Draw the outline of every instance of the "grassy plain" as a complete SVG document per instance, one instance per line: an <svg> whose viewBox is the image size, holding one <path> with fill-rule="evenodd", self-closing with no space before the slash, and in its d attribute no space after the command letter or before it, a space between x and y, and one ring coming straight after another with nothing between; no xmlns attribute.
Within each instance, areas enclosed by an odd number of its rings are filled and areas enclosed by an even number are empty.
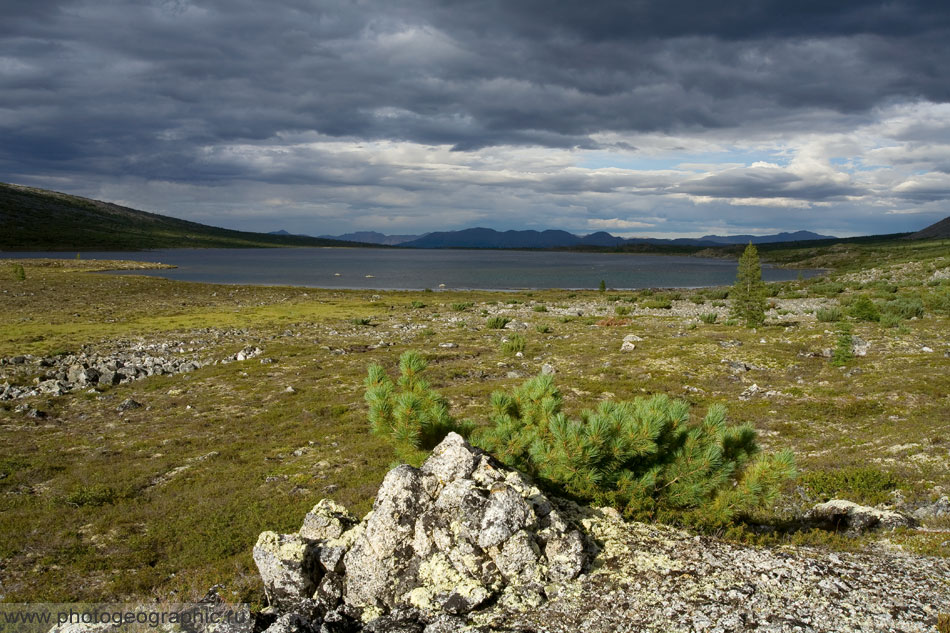
<svg viewBox="0 0 950 633"><path fill-rule="evenodd" d="M550 364L571 414L600 400L661 392L689 400L698 416L712 403L726 403L731 419L754 424L766 449L793 448L802 474L773 513L757 520L777 525L809 504L835 496L866 503L923 504L950 492L950 241L875 245L860 244L769 252L777 261L829 267L825 277L770 285L772 308L765 326L752 331L729 322L725 289L663 291L396 292L193 284L146 277L93 274L96 269L140 265L82 261L22 261L26 279L19 280L12 261L0 261L0 359L25 354L44 356L90 350L106 353L131 342L167 342L210 360L222 359L247 346L260 346L264 358L206 366L188 374L161 376L59 396L0 401L0 601L193 600L218 583L227 597L259 604L263 593L249 552L261 530L295 531L308 509L329 495L360 514L369 510L377 486L395 458L391 446L368 432L362 380L371 361L393 370L402 351L418 349L429 359L429 380L450 401L455 416L484 422L491 391L513 386ZM734 538L840 547L901 547L933 555L950 556L950 520L932 519L919 528L857 540L810 532L757 537L753 530L735 531ZM815 318L821 308L852 325L852 333L870 344L867 353L836 367L826 355L837 343L836 323ZM886 314L914 315L866 322L848 317L851 306L864 294ZM642 337L632 352L619 349L627 333ZM25 403L48 414L38 420L16 409ZM145 406L120 413L118 404L131 397ZM21 384L41 376L16 374ZM510 319L506 328L496 328L498 317Z"/></svg>

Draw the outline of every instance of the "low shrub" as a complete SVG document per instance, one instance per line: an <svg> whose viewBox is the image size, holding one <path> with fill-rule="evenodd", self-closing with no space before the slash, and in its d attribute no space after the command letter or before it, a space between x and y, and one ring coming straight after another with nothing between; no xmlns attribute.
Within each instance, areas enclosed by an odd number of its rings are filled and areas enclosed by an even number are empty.
<svg viewBox="0 0 950 633"><path fill-rule="evenodd" d="M871 299L865 295L861 295L854 300L851 304L848 311L850 316L855 319L861 321L875 322L880 320L880 311L876 304Z"/></svg>
<svg viewBox="0 0 950 633"><path fill-rule="evenodd" d="M845 291L847 287L843 284L838 282L820 282L811 285L808 289L809 294L813 296L818 296L833 297Z"/></svg>
<svg viewBox="0 0 950 633"><path fill-rule="evenodd" d="M879 322L882 327L887 328L896 328L902 325L903 319L899 315L890 313L883 313L880 318Z"/></svg>
<svg viewBox="0 0 950 633"><path fill-rule="evenodd" d="M421 309L426 307L426 304L420 301L413 301L410 306L414 309Z"/></svg>
<svg viewBox="0 0 950 633"><path fill-rule="evenodd" d="M928 309L935 313L947 315L950 314L950 287L943 285L940 289L928 294L926 298L926 305Z"/></svg>
<svg viewBox="0 0 950 633"><path fill-rule="evenodd" d="M490 329L504 329L511 320L508 318L500 315L498 316L490 317L486 322L486 327Z"/></svg>
<svg viewBox="0 0 950 633"><path fill-rule="evenodd" d="M455 303L451 304L451 309L454 311L461 312L466 311L474 306L474 302L461 302L459 303Z"/></svg>
<svg viewBox="0 0 950 633"><path fill-rule="evenodd" d="M548 308L544 304L540 304L533 307L533 311L539 313L544 313L548 312Z"/></svg>
<svg viewBox="0 0 950 633"><path fill-rule="evenodd" d="M816 317L819 322L835 322L840 321L843 317L842 311L837 307L831 306L833 307L823 307L818 309L816 313Z"/></svg>
<svg viewBox="0 0 950 633"><path fill-rule="evenodd" d="M466 436L470 434L473 426L470 422L459 422L450 416L447 402L421 377L428 364L418 352L408 351L399 356L399 379L394 384L381 365L374 364L369 367L365 381L366 391L364 396L369 408L369 422L372 433L390 438L399 456L411 462L419 462L421 457L415 451L431 449L441 441L447 433L454 431Z"/></svg>
<svg viewBox="0 0 950 633"><path fill-rule="evenodd" d="M753 427L729 425L726 421L726 409L714 404L700 422L689 421L689 404L660 395L626 402L602 401L596 410L584 410L578 419L570 419L561 411L562 400L551 376L539 375L512 392L496 392L491 396L493 428L479 435L476 441L505 463L527 472L546 484L583 501L616 507L628 518L649 519L711 527L724 525L739 516L770 505L777 497L780 485L795 474L794 459L789 451L767 456L759 454Z"/></svg>
<svg viewBox="0 0 950 633"><path fill-rule="evenodd" d="M535 326L536 333L537 332L542 334L546 334L551 332L552 331L550 327L548 325L544 324L539 324Z"/></svg>
<svg viewBox="0 0 950 633"><path fill-rule="evenodd" d="M920 318L924 316L924 308L922 300L917 297L901 297L884 303L882 316L887 315L893 315L903 319Z"/></svg>
<svg viewBox="0 0 950 633"><path fill-rule="evenodd" d="M847 467L832 470L807 472L802 475L799 482L807 492L821 502L836 498L843 498L858 503L869 505L876 505L888 501L892 490L899 488L901 481L896 475L873 467Z"/></svg>
<svg viewBox="0 0 950 633"><path fill-rule="evenodd" d="M94 484L92 485L81 485L73 489L70 493L65 496L64 500L67 504L79 507L89 506L96 507L114 503L118 500L126 496L113 487L100 484Z"/></svg>
<svg viewBox="0 0 950 633"><path fill-rule="evenodd" d="M711 300L723 300L728 298L730 289L722 287L723 288L710 288L703 291L704 295Z"/></svg>
<svg viewBox="0 0 950 633"><path fill-rule="evenodd" d="M619 306L615 306L614 312L618 316L626 316L630 314L631 310L630 306Z"/></svg>
<svg viewBox="0 0 950 633"><path fill-rule="evenodd" d="M524 337L518 334L513 334L501 343L501 350L506 353L513 354L524 351L526 343Z"/></svg>
<svg viewBox="0 0 950 633"><path fill-rule="evenodd" d="M643 308L658 309L672 309L672 300L665 298L657 298L655 299L651 299L645 300L642 304Z"/></svg>
<svg viewBox="0 0 950 633"><path fill-rule="evenodd" d="M371 319L368 317L353 317L350 322L354 325L359 326L367 326L371 325Z"/></svg>
<svg viewBox="0 0 950 633"><path fill-rule="evenodd" d="M704 313L699 315L699 319L704 323L709 324L715 324L718 318L718 313Z"/></svg>
<svg viewBox="0 0 950 633"><path fill-rule="evenodd" d="M851 324L843 322L838 325L837 332L836 345L832 353L831 363L836 366L842 366L853 359L853 341Z"/></svg>

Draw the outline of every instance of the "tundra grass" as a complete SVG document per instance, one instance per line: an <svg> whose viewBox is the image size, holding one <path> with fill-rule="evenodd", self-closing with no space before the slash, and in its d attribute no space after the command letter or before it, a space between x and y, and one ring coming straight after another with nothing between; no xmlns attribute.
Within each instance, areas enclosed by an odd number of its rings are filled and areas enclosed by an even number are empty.
<svg viewBox="0 0 950 633"><path fill-rule="evenodd" d="M804 475L774 511L777 517L835 495L871 502L889 501L897 494L916 504L950 492L950 315L925 308L945 286L933 277L950 258L946 248L919 260L875 261L875 268L830 275L831 279L782 283L765 326L752 330L719 322L694 326L711 307L690 300L711 291L680 291L668 310L630 301L630 313L615 319L615 302L596 291L394 292L196 284L89 272L116 264L44 265L23 260L24 279L0 265L0 357L92 350L106 352L125 342L195 341L199 355L220 360L249 344L261 347L271 364L252 359L63 396L0 402L0 552L3 601L194 600L215 584L224 585L223 596L260 604L263 594L250 553L261 530L295 531L306 513L321 497L331 497L363 515L395 455L389 446L368 432L362 382L368 364L378 361L393 373L401 352L416 348L428 357L430 382L449 400L454 416L485 423L491 391L514 386L550 364L571 416L607 397L623 399L660 392L688 400L698 414L713 403L725 403L731 419L755 425L765 449L792 448ZM892 329L875 322L852 322L854 335L870 343L869 351L836 368L822 353L836 344L835 331L815 318L816 306L834 306L840 298L864 292L860 285L889 277L902 295L920 297L925 313ZM892 544L933 555L950 555L944 539L910 529L892 536ZM862 544L812 533L793 535L792 541L856 548ZM515 358L501 343L515 333L525 340L524 358ZM845 289L828 297L827 286L811 295L813 283L838 283ZM626 334L642 337L632 352L619 351ZM22 403L47 413L38 420L15 410ZM120 413L117 405L130 396L145 406ZM493 317L511 320L503 331L488 326Z"/></svg>

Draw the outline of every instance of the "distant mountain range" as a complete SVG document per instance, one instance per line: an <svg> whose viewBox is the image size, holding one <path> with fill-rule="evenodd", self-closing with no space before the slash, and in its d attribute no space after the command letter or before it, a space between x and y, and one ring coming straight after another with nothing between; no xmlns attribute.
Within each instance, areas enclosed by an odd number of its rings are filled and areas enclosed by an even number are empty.
<svg viewBox="0 0 950 633"><path fill-rule="evenodd" d="M373 231L359 231L336 236L322 235L318 237L326 239L332 239L357 242L373 244L393 246L416 240L428 234L420 235L387 235Z"/></svg>
<svg viewBox="0 0 950 633"><path fill-rule="evenodd" d="M387 235L373 231L355 232L337 236L294 235L285 230L263 233L230 230L137 210L106 202L36 188L0 183L0 250L136 250L154 248L212 248L298 246L361 246L380 245L419 248L475 248L494 249L517 248L608 248L631 252L691 252L710 247L729 248L748 243L765 244L839 239L807 231L786 232L770 235L707 235L700 238L661 239L655 238L621 238L602 231L580 236L561 230L499 231L483 227L415 235ZM915 233L877 236L888 239L950 239L950 221L949 217ZM847 241L873 238L843 238Z"/></svg>
<svg viewBox="0 0 950 633"><path fill-rule="evenodd" d="M588 235L580 236L561 230L517 230L499 231L488 228L479 227L455 231L436 231L419 236L409 235L397 235L389 236L375 232L360 232L334 236L326 235L320 236L328 239L347 240L378 244L395 245L412 248L478 248L495 249L518 248L564 248L589 246L596 247L617 247L630 244L647 244L709 247L752 243L756 244L831 239L836 238L807 231L787 232L762 236L746 235L726 236L710 235L699 238L660 239L656 238L625 238L614 236L606 232L596 232Z"/></svg>

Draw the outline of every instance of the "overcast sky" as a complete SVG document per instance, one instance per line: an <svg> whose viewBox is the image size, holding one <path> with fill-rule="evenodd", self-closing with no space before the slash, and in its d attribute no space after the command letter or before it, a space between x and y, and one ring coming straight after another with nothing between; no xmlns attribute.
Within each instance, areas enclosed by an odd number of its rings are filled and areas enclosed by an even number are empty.
<svg viewBox="0 0 950 633"><path fill-rule="evenodd" d="M331 235L359 229L403 234L481 226L503 229L547 228L664 237L806 229L840 236L917 230L950 214L950 2L763 0L568 1L542 0L4 0L0 22L0 180L68 192L229 228Z"/></svg>

